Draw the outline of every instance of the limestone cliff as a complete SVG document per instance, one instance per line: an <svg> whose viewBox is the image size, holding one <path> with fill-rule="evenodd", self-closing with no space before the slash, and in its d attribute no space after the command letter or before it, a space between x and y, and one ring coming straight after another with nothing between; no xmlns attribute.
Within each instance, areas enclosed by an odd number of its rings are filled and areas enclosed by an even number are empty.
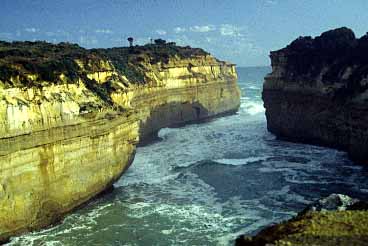
<svg viewBox="0 0 368 246"><path fill-rule="evenodd" d="M141 47L87 50L78 46L65 43L55 45L43 42L0 42L0 242L13 235L46 226L58 220L66 213L112 185L130 165L134 157L135 147L139 140L155 135L160 128L204 119L226 113L234 112L238 109L240 93L236 83L236 73L234 65L219 61L203 50L176 46L172 44L139 46Z"/></svg>
<svg viewBox="0 0 368 246"><path fill-rule="evenodd" d="M293 141L324 145L346 150L354 160L364 163L368 163L368 101L368 34L358 39L349 28L340 28L323 33L321 36L315 38L307 37L300 37L285 48L271 53L272 73L266 76L263 91L263 98L266 111L268 130L280 137Z"/></svg>

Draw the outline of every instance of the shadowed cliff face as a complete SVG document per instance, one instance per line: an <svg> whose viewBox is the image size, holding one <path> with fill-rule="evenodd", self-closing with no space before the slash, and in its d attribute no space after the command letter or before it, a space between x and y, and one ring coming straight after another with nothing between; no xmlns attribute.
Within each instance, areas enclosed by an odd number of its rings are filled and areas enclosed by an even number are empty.
<svg viewBox="0 0 368 246"><path fill-rule="evenodd" d="M237 78L234 65L219 61L201 49L169 45L149 45L142 47L87 50L78 46L64 43L57 45L40 42L18 42L12 43L0 42L0 242L13 235L44 227L60 219L66 213L112 185L132 163L138 138L147 139L156 134L161 128L205 119L227 113L234 112L238 109L240 93L236 82Z"/></svg>
<svg viewBox="0 0 368 246"><path fill-rule="evenodd" d="M300 37L285 48L278 51L271 52L272 73L265 78L263 97L266 113L268 129L279 137L295 141L329 146L340 149L347 150L352 158L359 162L368 163L368 133L366 132L368 120L367 116L368 108L367 98L368 72L368 36L366 35L356 40L354 33L346 27L326 32L317 38L305 37Z"/></svg>

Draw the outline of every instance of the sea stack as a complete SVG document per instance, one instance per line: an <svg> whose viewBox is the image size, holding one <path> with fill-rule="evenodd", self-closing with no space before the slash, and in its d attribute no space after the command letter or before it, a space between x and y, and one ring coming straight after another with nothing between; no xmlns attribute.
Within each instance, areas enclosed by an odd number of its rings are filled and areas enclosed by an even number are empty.
<svg viewBox="0 0 368 246"><path fill-rule="evenodd" d="M265 79L263 90L263 97L266 113L268 130L280 138L298 142L308 143L332 147L347 151L353 160L363 164L368 164L368 83L368 34L357 39L352 30L345 27L328 31L315 38L309 37L300 37L285 48L271 53L272 72Z"/></svg>
<svg viewBox="0 0 368 246"><path fill-rule="evenodd" d="M240 93L237 83L235 65L218 60L203 50L177 46L173 43L153 44L137 47L87 50L74 44L62 43L56 45L44 42L0 42L0 242L5 241L11 236L50 225L60 219L66 213L77 207L111 186L133 162L136 145L140 139L148 139L154 136L160 128L201 120L237 111L240 103Z"/></svg>

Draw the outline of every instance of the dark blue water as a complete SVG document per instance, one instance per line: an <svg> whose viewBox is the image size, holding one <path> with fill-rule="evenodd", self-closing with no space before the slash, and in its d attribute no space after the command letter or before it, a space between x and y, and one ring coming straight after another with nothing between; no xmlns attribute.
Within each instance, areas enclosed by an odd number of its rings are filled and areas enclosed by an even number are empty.
<svg viewBox="0 0 368 246"><path fill-rule="evenodd" d="M267 132L261 93L263 78L271 69L267 68L238 68L239 82L242 91L241 108L237 115L221 118L204 124L192 125L177 129L164 129L160 131L161 141L138 149L135 161L126 174L116 183L114 192L94 201L84 208L67 217L62 224L52 228L13 239L11 245L212 245L231 245L238 234L255 232L266 225L290 218L312 201L332 193L342 193L360 198L366 197L368 193L367 170L350 162L344 152L313 146L279 141L271 134Z"/></svg>

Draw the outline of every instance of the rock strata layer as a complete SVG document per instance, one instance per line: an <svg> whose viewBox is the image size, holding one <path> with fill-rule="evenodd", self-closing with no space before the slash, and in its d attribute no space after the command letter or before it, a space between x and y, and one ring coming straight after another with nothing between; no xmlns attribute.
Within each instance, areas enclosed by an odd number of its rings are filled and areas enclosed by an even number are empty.
<svg viewBox="0 0 368 246"><path fill-rule="evenodd" d="M368 34L358 39L349 28L338 28L324 33L316 38L306 37L300 37L285 48L271 53L272 72L265 79L263 91L263 99L266 110L267 124L268 129L278 137L293 141L328 146L348 151L352 159L364 164L368 163L368 82Z"/></svg>
<svg viewBox="0 0 368 246"><path fill-rule="evenodd" d="M7 240L11 236L43 227L54 223L65 214L111 186L131 164L134 158L135 148L140 139L147 139L155 135L160 128L201 120L227 113L237 112L240 102L240 92L236 83L237 77L234 65L216 59L202 50L166 44L124 48L87 50L75 45L64 43L56 45L43 42L0 42L0 242Z"/></svg>

